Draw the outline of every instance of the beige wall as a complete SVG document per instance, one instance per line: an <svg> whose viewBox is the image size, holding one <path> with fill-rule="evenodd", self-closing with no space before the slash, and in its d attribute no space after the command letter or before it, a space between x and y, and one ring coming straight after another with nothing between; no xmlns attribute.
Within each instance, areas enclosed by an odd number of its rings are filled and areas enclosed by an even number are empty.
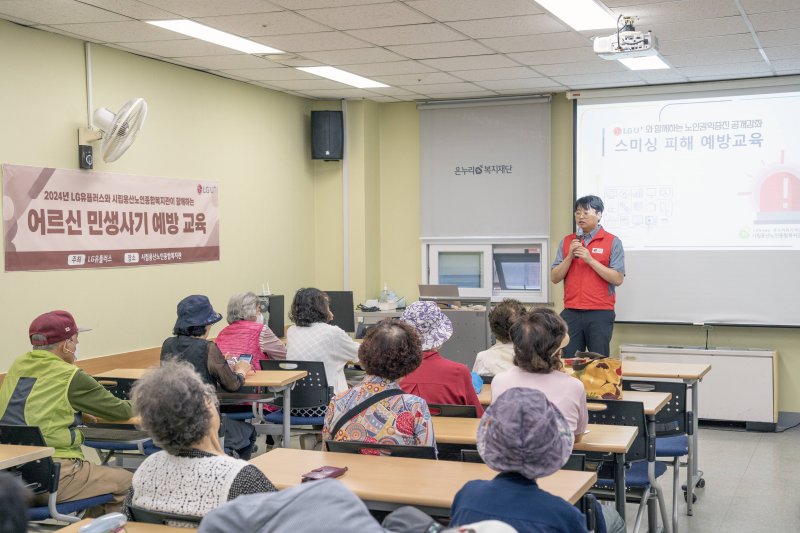
<svg viewBox="0 0 800 533"><path fill-rule="evenodd" d="M207 293L218 310L224 313L228 297L235 292L260 289L262 282L269 282L273 292L292 295L297 288L315 281L315 192L316 164L309 159L309 123L310 101L95 45L93 51L94 105L118 109L131 97L144 97L150 106L148 118L133 147L113 165L96 161L96 169L113 172L219 181L221 196L221 261L180 265L69 271L0 273L0 320L4 331L0 362L0 371L7 369L14 357L29 349L26 332L32 318L44 311L62 307L73 312L79 323L95 329L81 336L80 358L159 345L170 333L174 323L176 302L190 293ZM83 44L76 40L0 21L0 70L5 74L0 90L0 162L64 168L77 168L77 128L86 125L86 103Z"/></svg>

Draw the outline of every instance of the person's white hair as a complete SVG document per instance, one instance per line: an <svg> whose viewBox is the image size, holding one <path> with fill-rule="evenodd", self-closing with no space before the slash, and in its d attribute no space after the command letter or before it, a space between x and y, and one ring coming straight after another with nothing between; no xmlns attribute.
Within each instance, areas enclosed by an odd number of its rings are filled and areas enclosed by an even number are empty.
<svg viewBox="0 0 800 533"><path fill-rule="evenodd" d="M245 293L239 293L234 295L229 299L226 319L229 324L242 320L255 321L259 311L258 298L253 292L247 292Z"/></svg>

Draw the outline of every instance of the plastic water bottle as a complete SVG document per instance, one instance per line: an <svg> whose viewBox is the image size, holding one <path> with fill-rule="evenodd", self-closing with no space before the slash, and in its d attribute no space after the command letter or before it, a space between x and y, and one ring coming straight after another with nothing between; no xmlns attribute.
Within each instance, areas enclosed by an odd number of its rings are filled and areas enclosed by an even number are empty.
<svg viewBox="0 0 800 533"><path fill-rule="evenodd" d="M379 302L381 303L385 303L389 301L389 295L388 284L385 283L383 289L380 294L379 298Z"/></svg>

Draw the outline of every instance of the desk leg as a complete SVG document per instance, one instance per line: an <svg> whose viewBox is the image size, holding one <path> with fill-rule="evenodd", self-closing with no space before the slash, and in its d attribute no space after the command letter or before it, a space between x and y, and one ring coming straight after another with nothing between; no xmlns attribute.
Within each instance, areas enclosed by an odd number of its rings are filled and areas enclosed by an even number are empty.
<svg viewBox="0 0 800 533"><path fill-rule="evenodd" d="M664 499L663 491L657 481L655 473L656 420L654 415L647 416L648 432L647 440L648 446L647 454L648 464L648 477L651 487L656 493L663 526L665 533L672 533L672 524L668 517ZM656 533L658 528L654 520L649 520L649 528L651 533ZM651 518L653 513L649 512L647 517ZM650 502L648 502L648 507L650 506Z"/></svg>
<svg viewBox="0 0 800 533"><path fill-rule="evenodd" d="M689 441L689 448L687 470L686 494L687 508L687 515L693 516L694 490L701 477L698 471L698 450L699 416L699 380L687 380L687 385L691 391L692 397L692 426L693 432Z"/></svg>
<svg viewBox="0 0 800 533"><path fill-rule="evenodd" d="M291 390L294 384L291 384L286 386L283 390L284 399L283 404L283 448L290 448L290 434L291 424L290 420L291 416Z"/></svg>
<svg viewBox="0 0 800 533"><path fill-rule="evenodd" d="M626 489L625 482L625 453L613 453L614 459L615 481L615 502L616 508L622 519L625 520Z"/></svg>

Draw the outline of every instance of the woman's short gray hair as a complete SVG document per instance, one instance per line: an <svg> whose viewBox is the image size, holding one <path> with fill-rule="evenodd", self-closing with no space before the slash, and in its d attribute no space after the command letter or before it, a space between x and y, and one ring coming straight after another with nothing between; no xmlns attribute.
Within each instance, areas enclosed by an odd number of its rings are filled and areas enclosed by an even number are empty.
<svg viewBox="0 0 800 533"><path fill-rule="evenodd" d="M157 445L174 455L199 443L211 430L211 414L208 409L208 401L214 404L217 400L213 387L204 383L192 366L185 362L164 362L160 368L148 372L132 386L132 400L135 413L140 416L142 429L148 433Z"/></svg>
<svg viewBox="0 0 800 533"><path fill-rule="evenodd" d="M229 324L242 320L249 320L254 321L259 311L258 298L253 292L234 294L229 300L227 310L227 315L226 319Z"/></svg>

